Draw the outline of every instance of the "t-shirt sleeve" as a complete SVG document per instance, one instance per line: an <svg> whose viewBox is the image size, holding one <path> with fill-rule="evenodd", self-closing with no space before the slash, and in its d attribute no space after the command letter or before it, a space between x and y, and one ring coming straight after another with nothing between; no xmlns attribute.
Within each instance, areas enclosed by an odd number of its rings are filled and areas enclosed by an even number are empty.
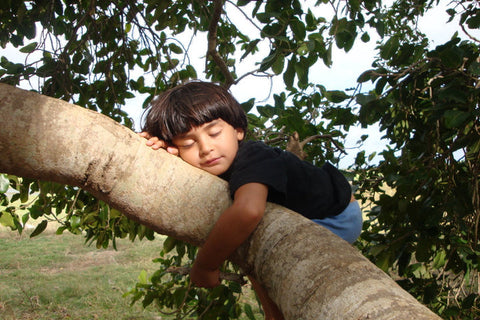
<svg viewBox="0 0 480 320"><path fill-rule="evenodd" d="M269 193L276 193L278 196L286 193L287 187L287 183L286 166L284 161L280 155L279 151L257 142L258 143L250 143L243 146L239 149L236 160L233 165L231 176L229 182L231 195L234 195L235 191L243 185L250 183L261 183L265 185L269 188Z"/></svg>

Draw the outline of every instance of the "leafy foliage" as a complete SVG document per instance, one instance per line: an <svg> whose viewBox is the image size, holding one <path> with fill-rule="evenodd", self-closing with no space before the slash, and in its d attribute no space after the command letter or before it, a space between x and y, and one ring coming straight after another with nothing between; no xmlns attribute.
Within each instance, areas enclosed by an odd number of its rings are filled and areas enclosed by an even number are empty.
<svg viewBox="0 0 480 320"><path fill-rule="evenodd" d="M288 138L298 134L301 150L307 159L318 165L328 161L337 162L344 149L342 141L353 126L379 126L389 144L384 149L372 154L360 151L351 167L360 198L369 204L363 233L358 245L369 258L395 278L408 291L445 318L475 319L479 317L478 295L480 196L479 82L480 68L477 33L480 26L480 9L477 1L454 0L445 7L451 21L458 21L460 33L433 49L428 47L429 39L416 28L418 18L440 4L436 1L396 0L387 5L371 0L328 1L271 0L265 1L129 1L52 0L48 1L5 1L0 4L0 46L12 46L25 55L25 63L12 62L3 54L0 59L0 81L16 85L31 85L35 90L106 114L124 125L133 127L132 121L122 108L129 99L145 94L144 108L156 93L191 78L203 78L233 86L253 76L282 81L284 90L275 93L264 103L253 93L251 99L243 102L250 124L249 137L286 147ZM65 223L59 231L82 232L99 247L105 247L117 237L153 239L152 232L132 222L81 190L60 185L0 175L0 222L20 231L29 219L59 219ZM191 261L194 249L176 242L177 257L167 256L168 249L158 261L163 267L150 280L143 274L137 287L131 292L134 300L143 299L144 304L155 302L167 307L202 313L208 303L230 306L222 310L212 307L204 319L234 317L239 314L236 302L229 292L238 290L227 285L213 291L186 291L187 279L165 275L166 268L178 264L180 257ZM378 37L377 55L372 67L358 77L358 86L352 89L328 88L311 80L311 74L319 64L332 65L334 46L348 53L359 41L366 42ZM189 45L194 38L205 39L205 58L199 65L191 57L197 52ZM41 232L48 222L42 222L33 234ZM377 163L369 163L377 154L382 159ZM248 61L251 70L239 72ZM218 300L220 290L227 300Z"/></svg>
<svg viewBox="0 0 480 320"><path fill-rule="evenodd" d="M363 124L368 124L372 113L381 111L380 125L393 145L393 149L382 151L383 159L377 167L363 172L360 176L364 183L361 189L380 191L385 186L395 191L391 194L382 194L376 199L369 199L377 206L371 211L367 225L372 232L364 235L371 258L386 271L393 266L401 278L400 283L425 303L430 305L441 314L464 319L477 317L477 303L478 288L475 282L478 277L478 227L480 210L478 189L480 173L479 168L480 151L478 69L479 47L455 37L448 42L422 54L413 66L408 61L390 66L381 66L362 75L363 80L372 80L377 87L370 95L369 100L362 96L360 118ZM455 299L457 304L447 304L448 299Z"/></svg>
<svg viewBox="0 0 480 320"><path fill-rule="evenodd" d="M124 296L132 296L132 304L141 299L144 307L154 303L166 314L174 314L177 319L192 317L199 319L238 319L243 313L249 319L255 319L251 304L239 302L243 292L240 282L230 281L210 290L193 287L183 272L175 273L175 269L185 269L185 264L192 264L195 257L196 248L172 238L167 238L159 257L153 261L160 264L159 269L149 278L145 272L140 273L137 285ZM229 269L238 271L232 265ZM175 255L169 254L175 249Z"/></svg>

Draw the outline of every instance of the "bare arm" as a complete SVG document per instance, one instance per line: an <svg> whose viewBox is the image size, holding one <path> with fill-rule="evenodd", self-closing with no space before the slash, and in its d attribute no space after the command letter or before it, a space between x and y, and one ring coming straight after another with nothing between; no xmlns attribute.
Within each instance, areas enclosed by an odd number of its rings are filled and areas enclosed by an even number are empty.
<svg viewBox="0 0 480 320"><path fill-rule="evenodd" d="M241 187L235 192L233 204L226 210L222 214L215 224L203 246L199 250L190 274L192 282L198 286L205 287L214 287L220 284L219 275L219 269L222 264L249 236L254 230L262 218L265 210L266 202L268 193L268 189L265 185L258 183L249 183Z"/></svg>

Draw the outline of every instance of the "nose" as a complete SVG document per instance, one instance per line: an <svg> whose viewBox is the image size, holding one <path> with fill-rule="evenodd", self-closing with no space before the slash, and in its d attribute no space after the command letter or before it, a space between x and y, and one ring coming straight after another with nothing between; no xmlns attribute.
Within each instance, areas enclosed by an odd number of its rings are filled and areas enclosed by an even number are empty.
<svg viewBox="0 0 480 320"><path fill-rule="evenodd" d="M213 146L211 142L208 138L205 138L198 141L199 148L199 152L200 156L204 156L209 154L213 149Z"/></svg>

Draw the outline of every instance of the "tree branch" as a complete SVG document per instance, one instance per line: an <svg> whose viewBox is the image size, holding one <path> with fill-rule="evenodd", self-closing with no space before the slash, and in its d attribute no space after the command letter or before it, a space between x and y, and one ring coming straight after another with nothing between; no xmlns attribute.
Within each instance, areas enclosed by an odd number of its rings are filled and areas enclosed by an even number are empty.
<svg viewBox="0 0 480 320"><path fill-rule="evenodd" d="M328 134L324 134L326 135L316 135L308 137L301 142L300 145L302 148L308 143L316 139L329 139L335 146L339 151L345 154L346 154L345 150L333 139L332 135Z"/></svg>
<svg viewBox="0 0 480 320"><path fill-rule="evenodd" d="M216 63L225 77L225 81L224 86L228 88L234 83L234 79L229 70L225 62L219 54L216 49L217 45L217 38L218 22L219 22L223 7L223 0L214 0L214 9L211 21L210 20L208 35L208 43L207 56L211 56L212 60Z"/></svg>
<svg viewBox="0 0 480 320"><path fill-rule="evenodd" d="M291 152L298 156L300 159L304 160L307 155L303 150L306 144L314 140L319 139L329 139L335 146L342 153L346 154L345 150L333 139L332 135L328 134L320 135L316 135L310 136L301 141L298 133L294 132L289 138L287 143L286 150Z"/></svg>

